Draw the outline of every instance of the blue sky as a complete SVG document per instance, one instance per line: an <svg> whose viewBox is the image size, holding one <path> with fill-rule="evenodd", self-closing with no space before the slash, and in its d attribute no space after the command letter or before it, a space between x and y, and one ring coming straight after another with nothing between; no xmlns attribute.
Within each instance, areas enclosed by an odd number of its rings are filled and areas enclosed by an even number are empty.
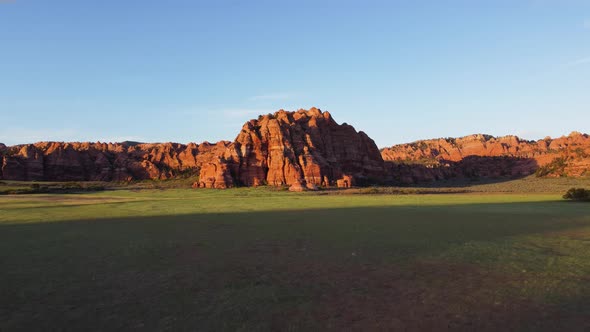
<svg viewBox="0 0 590 332"><path fill-rule="evenodd" d="M292 110L314 106L331 112L338 122L347 122L368 133L380 147L426 138L485 133L496 135L517 134L529 139L565 135L574 130L588 132L590 120L590 2L569 0L419 1L263 1L15 0L0 0L0 141L8 144L27 143L41 140L185 142L233 140L246 120L281 108Z"/></svg>

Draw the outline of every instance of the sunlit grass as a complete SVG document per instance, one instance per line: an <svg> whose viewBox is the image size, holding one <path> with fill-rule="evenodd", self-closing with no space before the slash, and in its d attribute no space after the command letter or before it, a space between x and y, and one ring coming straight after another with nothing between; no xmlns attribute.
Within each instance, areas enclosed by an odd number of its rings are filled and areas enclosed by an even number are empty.
<svg viewBox="0 0 590 332"><path fill-rule="evenodd" d="M230 190L198 190L182 189L160 190L140 190L136 191L122 190L75 194L47 194L0 196L0 223L42 222L136 216L157 216L202 213L228 213L237 212L359 207L392 206L425 206L467 204L554 201L560 200L560 196L553 194L538 194L532 195L524 194L496 195L466 194L394 195L327 195L320 193L293 193L262 188L238 188Z"/></svg>

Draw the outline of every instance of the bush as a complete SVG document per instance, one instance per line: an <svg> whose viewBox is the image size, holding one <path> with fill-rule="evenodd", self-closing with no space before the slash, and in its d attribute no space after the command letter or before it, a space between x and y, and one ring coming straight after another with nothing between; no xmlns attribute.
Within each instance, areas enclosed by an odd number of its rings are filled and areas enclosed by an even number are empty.
<svg viewBox="0 0 590 332"><path fill-rule="evenodd" d="M538 177L544 177L548 175L554 175L565 176L565 166L567 165L567 161L564 157L560 157L555 159L547 165L540 167L536 170L535 175Z"/></svg>
<svg viewBox="0 0 590 332"><path fill-rule="evenodd" d="M588 190L581 188L570 188L563 197L565 199L575 201L590 201L590 190Z"/></svg>
<svg viewBox="0 0 590 332"><path fill-rule="evenodd" d="M79 190L83 189L83 185L81 183L77 182L67 182L69 183L65 183L62 185L62 189L69 190Z"/></svg>
<svg viewBox="0 0 590 332"><path fill-rule="evenodd" d="M86 187L87 192L88 191L104 191L106 189L104 185L101 185L93 184Z"/></svg>
<svg viewBox="0 0 590 332"><path fill-rule="evenodd" d="M380 188L375 187L372 187L368 188L363 188L358 191L361 194L379 194L383 193L383 190L380 190Z"/></svg>

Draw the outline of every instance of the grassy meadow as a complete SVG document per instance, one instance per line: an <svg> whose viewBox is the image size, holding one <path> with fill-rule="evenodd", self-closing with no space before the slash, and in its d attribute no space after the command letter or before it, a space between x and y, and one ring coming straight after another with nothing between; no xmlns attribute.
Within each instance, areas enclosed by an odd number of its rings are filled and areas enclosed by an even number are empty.
<svg viewBox="0 0 590 332"><path fill-rule="evenodd" d="M193 330L205 331L330 330L480 330L581 331L590 329L590 204L566 202L560 197L571 183L525 179L520 182L477 184L463 188L400 188L358 189L343 192L293 193L262 188L212 190L119 188L115 190L66 194L2 195L0 204L0 331L69 330Z"/></svg>

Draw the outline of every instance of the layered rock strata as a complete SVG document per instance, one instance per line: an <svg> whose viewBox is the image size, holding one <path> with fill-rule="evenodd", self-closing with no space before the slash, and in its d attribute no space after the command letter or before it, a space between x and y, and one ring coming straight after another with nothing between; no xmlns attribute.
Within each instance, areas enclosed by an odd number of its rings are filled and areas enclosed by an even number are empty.
<svg viewBox="0 0 590 332"><path fill-rule="evenodd" d="M540 176L590 176L590 136L576 132L556 139L547 138L536 141L523 140L515 136L496 137L478 134L459 138L432 139L394 146L380 150L369 136L346 123L338 124L329 113L315 108L293 112L281 111L246 122L233 142L223 141L216 143L189 144L167 143L145 144L133 142L113 143L85 143L43 142L8 147L0 143L0 179L28 181L126 181L150 179L167 179L186 176L199 176L199 181L193 185L197 188L228 188L234 186L256 186L261 185L288 186L296 190L314 190L320 187L346 187L370 184L409 184L455 178L518 177L536 173Z"/></svg>
<svg viewBox="0 0 590 332"><path fill-rule="evenodd" d="M353 177L361 183L381 180L385 177L383 160L375 143L364 132L358 132L350 125L336 123L329 113L313 108L294 112L280 111L246 122L233 142L224 141L214 144L209 143L184 145L175 143L143 144L130 142L118 143L78 143L44 142L10 147L0 146L0 175L3 179L27 181L34 180L57 181L126 181L148 179L166 179L186 175L199 175L199 182L193 186L208 188L227 188L235 185L254 186L266 184L275 186L299 184L308 189L332 185L345 176Z"/></svg>
<svg viewBox="0 0 590 332"><path fill-rule="evenodd" d="M590 175L590 136L573 131L570 135L554 139L548 137L542 140L534 141L523 140L516 136L495 137L488 135L477 134L464 137L424 140L406 144L402 144L380 150L385 163L389 173L403 183L412 183L457 177L498 177L507 176L512 177L523 176L535 173L540 176L554 177L565 176L577 177Z"/></svg>

